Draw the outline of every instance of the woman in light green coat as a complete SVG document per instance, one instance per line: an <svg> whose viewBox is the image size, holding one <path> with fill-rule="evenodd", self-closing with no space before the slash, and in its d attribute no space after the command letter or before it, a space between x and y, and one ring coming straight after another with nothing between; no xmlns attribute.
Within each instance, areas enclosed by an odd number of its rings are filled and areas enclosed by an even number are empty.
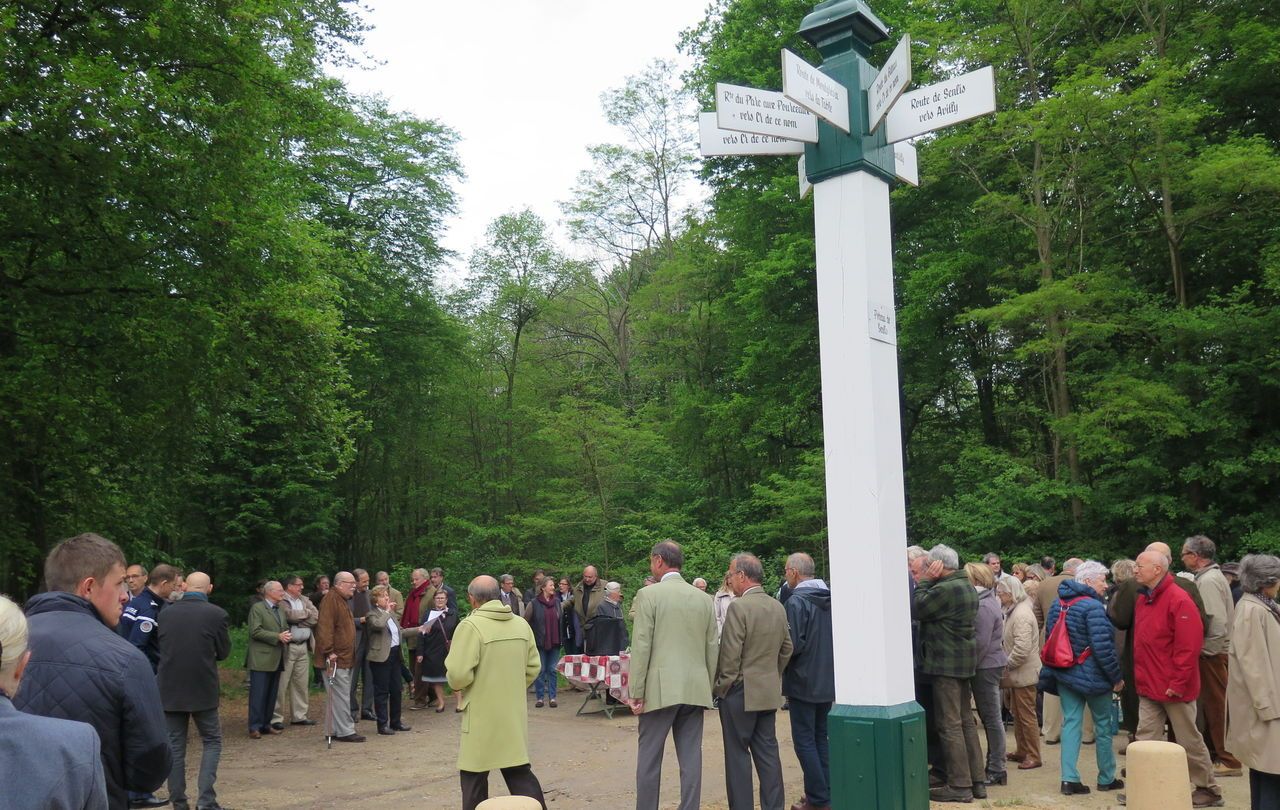
<svg viewBox="0 0 1280 810"><path fill-rule="evenodd" d="M541 664L531 627L497 598L497 583L490 577L482 577L493 582L492 597L481 603L472 592L477 591L482 597L490 595L484 588L468 587L468 598L474 610L457 625L445 664L450 688L464 691L458 766L463 772L480 772L529 764L526 691L540 672Z"/></svg>

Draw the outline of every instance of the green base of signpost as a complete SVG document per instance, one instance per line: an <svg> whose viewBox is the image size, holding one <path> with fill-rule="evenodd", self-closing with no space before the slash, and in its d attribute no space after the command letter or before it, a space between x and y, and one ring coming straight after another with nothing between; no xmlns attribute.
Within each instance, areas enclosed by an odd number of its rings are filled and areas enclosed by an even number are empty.
<svg viewBox="0 0 1280 810"><path fill-rule="evenodd" d="M918 704L912 701L892 706L864 706L834 705L828 717L832 805L835 810L929 810L928 772L924 712Z"/></svg>

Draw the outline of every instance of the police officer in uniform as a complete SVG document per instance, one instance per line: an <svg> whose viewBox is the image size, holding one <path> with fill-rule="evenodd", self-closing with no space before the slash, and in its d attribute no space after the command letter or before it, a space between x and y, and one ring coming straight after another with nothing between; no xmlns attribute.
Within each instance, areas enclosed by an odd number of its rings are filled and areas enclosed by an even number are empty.
<svg viewBox="0 0 1280 810"><path fill-rule="evenodd" d="M148 577L147 586L127 603L117 627L118 632L145 654L155 673L159 663L158 632L158 614L168 602L170 595L177 590L182 577L181 572L172 565L161 564L154 567ZM154 794L141 794L129 791L129 808L147 808L168 805L167 800L157 798Z"/></svg>
<svg viewBox="0 0 1280 810"><path fill-rule="evenodd" d="M159 660L156 629L159 611L168 603L170 595L177 587L181 577L180 571L171 565L159 564L151 571L146 586L138 596L132 598L125 607L117 631L146 655L154 672L158 666Z"/></svg>

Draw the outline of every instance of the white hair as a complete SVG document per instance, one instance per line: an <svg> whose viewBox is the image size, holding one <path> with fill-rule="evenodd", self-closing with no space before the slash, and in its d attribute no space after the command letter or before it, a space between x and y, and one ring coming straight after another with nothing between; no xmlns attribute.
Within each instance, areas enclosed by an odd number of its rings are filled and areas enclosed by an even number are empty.
<svg viewBox="0 0 1280 810"><path fill-rule="evenodd" d="M28 647L28 626L26 618L19 607L7 597L0 595L0 646L4 647L0 653L0 686L11 694L14 690L13 673L18 663L26 652Z"/></svg>
<svg viewBox="0 0 1280 810"><path fill-rule="evenodd" d="M1082 562L1076 566L1074 574L1074 581L1080 584L1086 584L1089 580L1093 580L1100 577L1105 579L1109 570L1102 563L1091 560Z"/></svg>
<svg viewBox="0 0 1280 810"><path fill-rule="evenodd" d="M951 570L958 570L960 566L958 553L953 549L943 544L936 544L929 552L929 559L942 562L945 568Z"/></svg>
<svg viewBox="0 0 1280 810"><path fill-rule="evenodd" d="M908 562L921 557L927 556L928 552L922 547L918 545L912 545L906 549Z"/></svg>
<svg viewBox="0 0 1280 810"><path fill-rule="evenodd" d="M621 590L621 586L619 582L613 581L609 581L605 586L605 592L617 592Z"/></svg>

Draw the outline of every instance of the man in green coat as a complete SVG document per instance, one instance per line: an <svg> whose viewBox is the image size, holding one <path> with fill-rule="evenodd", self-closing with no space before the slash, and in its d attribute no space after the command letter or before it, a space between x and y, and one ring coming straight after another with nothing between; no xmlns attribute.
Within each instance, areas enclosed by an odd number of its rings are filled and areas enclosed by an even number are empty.
<svg viewBox="0 0 1280 810"><path fill-rule="evenodd" d="M445 663L448 682L453 691L463 691L460 747L458 761L464 810L473 810L488 797L488 776L491 769L500 769L511 795L530 796L546 807L540 783L529 766L526 691L541 671L541 662L530 624L516 618L509 607L501 602L497 579L482 574L471 581L466 594L473 611L457 625Z"/></svg>
<svg viewBox="0 0 1280 810"><path fill-rule="evenodd" d="M271 718L276 704L280 673L283 669L285 647L292 639L285 618L278 606L284 595L283 586L277 581L269 581L263 587L263 599L252 606L248 619L249 642L247 653L247 665L250 672L250 684L248 714L249 736L258 740L262 734L280 733L271 727Z"/></svg>
<svg viewBox="0 0 1280 810"><path fill-rule="evenodd" d="M658 810L663 751L668 733L673 737L680 770L681 794L679 810L697 810L700 804L704 710L712 705L712 687L718 656L717 629L711 598L682 579L683 553L678 543L668 540L656 544L651 551L650 570L657 582L640 590L635 597L635 617L630 664L629 687L633 713L639 715L638 729L636 810Z"/></svg>

